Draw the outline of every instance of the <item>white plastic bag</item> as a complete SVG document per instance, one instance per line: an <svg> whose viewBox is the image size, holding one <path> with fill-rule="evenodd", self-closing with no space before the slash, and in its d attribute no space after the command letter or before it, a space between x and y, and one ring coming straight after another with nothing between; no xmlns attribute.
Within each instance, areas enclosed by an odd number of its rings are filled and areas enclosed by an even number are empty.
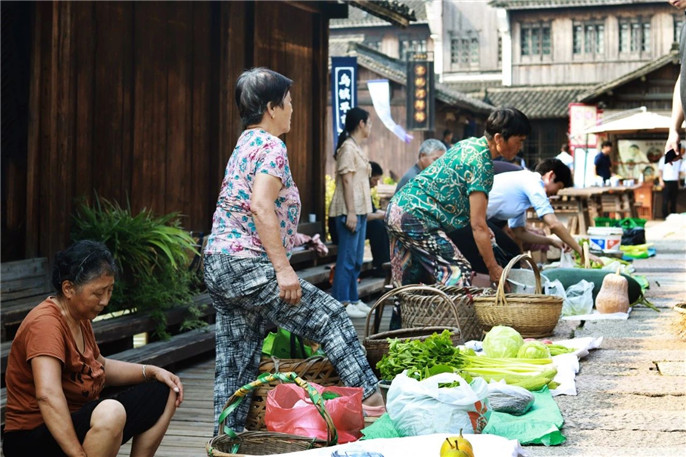
<svg viewBox="0 0 686 457"><path fill-rule="evenodd" d="M563 298L563 306L561 316L573 316L591 314L593 307L593 297L592 295L594 284L586 280L582 280L578 283L571 286L565 290L563 285L559 280L555 280L546 284L545 290L545 294L550 295L558 296Z"/></svg>
<svg viewBox="0 0 686 457"><path fill-rule="evenodd" d="M391 384L387 397L387 411L397 431L403 436L413 436L437 433L459 433L461 428L466 433L480 433L486 425L490 412L488 408L488 384L481 378L475 378L471 385L459 376L451 373L442 373L420 381L410 378L403 372L395 377ZM455 382L459 380L459 387L441 388L438 384Z"/></svg>
<svg viewBox="0 0 686 457"><path fill-rule="evenodd" d="M589 314L592 312L594 302L592 294L594 286L593 283L582 279L580 282L566 289L566 298L563 302L562 316L582 315Z"/></svg>

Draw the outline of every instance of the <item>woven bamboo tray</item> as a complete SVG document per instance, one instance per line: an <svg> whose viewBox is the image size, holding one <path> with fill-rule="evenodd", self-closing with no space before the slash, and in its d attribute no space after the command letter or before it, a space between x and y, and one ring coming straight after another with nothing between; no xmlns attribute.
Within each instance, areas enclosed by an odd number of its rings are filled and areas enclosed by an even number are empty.
<svg viewBox="0 0 686 457"><path fill-rule="evenodd" d="M447 329L452 333L451 338L455 346L464 343L454 303L444 292L433 287L417 285L407 285L390 290L376 301L366 319L365 332L363 343L367 353L367 359L374 372L379 375L376 365L387 352L389 347L388 338L406 339L423 341L433 334ZM386 300L405 292L423 293L430 298L437 297L437 301L442 301L441 308L452 310L452 316L447 325L440 325L406 328L370 335L371 328L370 324L374 309L382 305ZM401 299L401 316L405 311L405 304Z"/></svg>
<svg viewBox="0 0 686 457"><path fill-rule="evenodd" d="M319 392L292 371L287 373L263 373L254 381L238 389L228 400L219 419L219 435L206 442L205 449L208 457L248 457L258 455L270 455L301 451L318 447L323 447L336 444L338 439L336 430L332 419L324 407L324 401ZM250 392L261 386L273 382L292 382L303 388L308 394L324 420L327 427L327 441L312 438L276 432L260 431L249 431L238 433L234 432L225 425L226 418L244 399Z"/></svg>
<svg viewBox="0 0 686 457"><path fill-rule="evenodd" d="M439 284L430 286L445 293L453 301L454 307L445 306L443 298L432 291L404 291L400 293L401 307L401 321L404 328L431 326L456 326L460 328L463 341L480 340L482 336L481 324L477 318L473 302L475 297L485 294L492 294L494 290L475 287L466 287L446 286Z"/></svg>
<svg viewBox="0 0 686 457"><path fill-rule="evenodd" d="M533 259L527 255L519 255L511 260L503 270L495 296L481 296L474 299L475 311L485 333L494 326L501 325L512 327L524 337L531 338L538 338L551 335L559 319L562 308L562 297L543 295L541 291L540 273ZM525 294L505 293L504 288L510 269L520 261L526 261L531 266L536 278L535 294Z"/></svg>
<svg viewBox="0 0 686 457"><path fill-rule="evenodd" d="M315 383L325 387L327 386L342 385L340 378L333 365L327 357L321 356L313 356L306 359L285 359L262 357L259 369L259 373L293 372L306 381ZM252 398L245 426L248 430L257 431L262 431L266 430L264 419L266 408L266 400L268 392L278 384L278 380L273 380L255 387L252 391Z"/></svg>

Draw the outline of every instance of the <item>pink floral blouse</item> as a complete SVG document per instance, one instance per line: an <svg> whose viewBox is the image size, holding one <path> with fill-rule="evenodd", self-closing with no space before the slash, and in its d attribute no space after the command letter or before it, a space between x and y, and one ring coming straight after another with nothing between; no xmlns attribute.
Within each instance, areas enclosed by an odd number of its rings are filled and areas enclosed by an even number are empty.
<svg viewBox="0 0 686 457"><path fill-rule="evenodd" d="M260 172L279 178L283 185L274 203L282 242L288 255L290 255L300 215L301 204L298 190L291 175L286 147L283 141L261 129L248 129L242 133L228 162L213 219L212 231L205 250L206 254L225 254L241 257L250 257L267 256L260 240L253 219L250 206L255 176Z"/></svg>

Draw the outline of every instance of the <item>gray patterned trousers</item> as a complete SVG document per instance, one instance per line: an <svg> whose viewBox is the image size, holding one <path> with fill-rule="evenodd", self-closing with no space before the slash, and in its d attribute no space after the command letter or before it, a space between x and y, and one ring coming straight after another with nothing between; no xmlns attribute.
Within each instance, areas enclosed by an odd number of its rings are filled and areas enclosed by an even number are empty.
<svg viewBox="0 0 686 457"><path fill-rule="evenodd" d="M220 254L205 255L204 266L205 282L217 312L216 333L216 361L214 394L215 436L218 428L217 420L227 400L239 387L254 380L258 374L265 323L269 321L297 335L319 342L346 386L363 387L365 399L375 392L378 380L371 370L355 330L343 306L329 295L306 281L300 280L303 293L301 303L296 306L289 305L281 300L273 266L267 258L243 258ZM237 410L228 417L227 424L238 432L244 428L251 398L246 398Z"/></svg>

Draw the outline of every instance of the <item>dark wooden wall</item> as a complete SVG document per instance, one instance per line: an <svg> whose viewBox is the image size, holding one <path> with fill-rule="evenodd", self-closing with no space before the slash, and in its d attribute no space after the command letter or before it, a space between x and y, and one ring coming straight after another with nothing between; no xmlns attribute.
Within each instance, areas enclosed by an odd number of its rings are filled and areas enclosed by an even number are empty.
<svg viewBox="0 0 686 457"><path fill-rule="evenodd" d="M178 211L185 215L184 228L208 233L225 164L242 129L233 97L237 76L246 68L265 65L294 79L292 130L285 138L295 181L300 188L304 214L324 212L324 134L326 111L328 21L325 2L38 2L17 9L31 33L14 40L29 52L25 123L27 132L11 151L5 151L5 3L3 9L3 188L2 261L39 256L51 256L68 243L72 211L78 198L92 198L95 193L131 206L135 212L147 207L159 214Z"/></svg>

